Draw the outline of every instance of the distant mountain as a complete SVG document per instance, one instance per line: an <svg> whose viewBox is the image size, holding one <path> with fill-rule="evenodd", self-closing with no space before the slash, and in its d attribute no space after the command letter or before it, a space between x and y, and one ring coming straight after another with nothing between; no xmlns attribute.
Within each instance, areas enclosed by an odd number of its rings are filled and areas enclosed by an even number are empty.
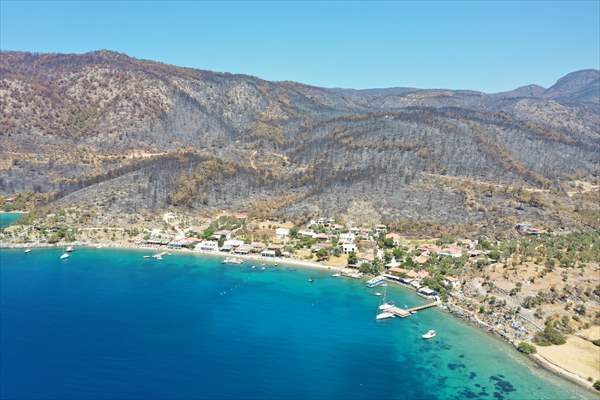
<svg viewBox="0 0 600 400"><path fill-rule="evenodd" d="M535 98L543 96L546 89L538 85L532 84L530 85L523 86L513 90L496 94L496 96L503 98L512 98L527 97L531 97Z"/></svg>
<svg viewBox="0 0 600 400"><path fill-rule="evenodd" d="M73 204L122 213L173 208L210 212L223 209L252 211L299 218L317 214L345 216L353 209L368 209L385 221L426 220L435 223L485 224L490 220L543 219L559 224L579 223L571 198L556 197L575 179L592 179L600 175L600 112L597 106L598 70L579 71L565 76L548 90L532 85L497 94L461 90L398 88L362 90L321 88L293 82L270 82L252 76L202 71L133 58L106 50L83 54L37 54L18 52L0 52L0 195L28 191L51 194L57 204ZM593 212L595 203L583 198L576 209Z"/></svg>
<svg viewBox="0 0 600 400"><path fill-rule="evenodd" d="M587 69L570 73L561 78L551 87L547 91L543 93L543 97L571 103L578 103L585 102L598 104L600 100L600 70Z"/></svg>

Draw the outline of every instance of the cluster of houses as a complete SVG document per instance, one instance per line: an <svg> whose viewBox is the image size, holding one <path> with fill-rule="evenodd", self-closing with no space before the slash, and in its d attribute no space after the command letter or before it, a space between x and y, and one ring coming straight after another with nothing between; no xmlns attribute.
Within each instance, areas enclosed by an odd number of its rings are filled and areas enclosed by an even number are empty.
<svg viewBox="0 0 600 400"><path fill-rule="evenodd" d="M377 245L377 241L384 233L386 241L392 241L395 247L401 245L401 235L392 231L388 233L385 225L377 225L372 229L353 227L347 228L330 218L320 218L311 221L304 227L299 229L284 227L274 227L268 243L257 241L249 242L234 237L234 232L229 230L220 230L213 233L211 237L204 240L192 237L183 237L170 241L150 239L145 243L167 245L174 248L186 247L202 251L218 251L241 255L255 254L267 257L292 257L291 253L286 250L303 239L311 238L310 252L316 253L321 249L335 249L338 254L355 255L355 262L348 267L358 267L366 263L372 263L376 260L384 260L384 250ZM434 290L423 285L422 281L430 276L426 270L416 270L401 268L402 263L394 259L385 265L387 269L386 277L414 287L418 293L426 297L434 297L438 295ZM421 265L426 264L432 255L451 257L461 257L465 252L470 256L479 256L482 252L474 249L476 242L462 243L462 247L454 245L446 246L440 246L433 244L424 244L418 247L419 255L412 259L414 263ZM460 285L459 279L448 277L445 286L456 287Z"/></svg>

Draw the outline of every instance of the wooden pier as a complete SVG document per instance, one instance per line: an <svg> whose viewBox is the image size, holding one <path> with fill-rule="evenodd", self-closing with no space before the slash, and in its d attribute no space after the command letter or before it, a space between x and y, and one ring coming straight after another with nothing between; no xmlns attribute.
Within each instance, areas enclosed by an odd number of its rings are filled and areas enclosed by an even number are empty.
<svg viewBox="0 0 600 400"><path fill-rule="evenodd" d="M428 308L434 307L439 305L440 304L439 300L431 303L407 309L403 309L395 306L388 309L385 311L392 313L397 316L404 318L410 316L413 312L417 312Z"/></svg>

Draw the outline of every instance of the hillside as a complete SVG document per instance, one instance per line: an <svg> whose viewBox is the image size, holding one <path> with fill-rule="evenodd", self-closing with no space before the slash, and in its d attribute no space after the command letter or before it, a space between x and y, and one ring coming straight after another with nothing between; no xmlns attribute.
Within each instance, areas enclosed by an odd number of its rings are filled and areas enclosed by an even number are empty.
<svg viewBox="0 0 600 400"><path fill-rule="evenodd" d="M270 82L255 77L197 70L141 60L105 50L78 55L0 52L0 194L9 197L25 192L39 193L49 207L68 205L97 208L113 214L172 209L206 213L228 210L252 212L263 215L303 218L319 214L355 219L354 210L368 211L386 223L414 222L443 225L469 225L469 230L503 227L522 220L535 220L551 226L599 226L598 188L594 185L600 175L600 143L599 70L586 70L568 74L548 89L533 85L498 94L456 90L400 88L361 90L320 88L292 82Z"/></svg>

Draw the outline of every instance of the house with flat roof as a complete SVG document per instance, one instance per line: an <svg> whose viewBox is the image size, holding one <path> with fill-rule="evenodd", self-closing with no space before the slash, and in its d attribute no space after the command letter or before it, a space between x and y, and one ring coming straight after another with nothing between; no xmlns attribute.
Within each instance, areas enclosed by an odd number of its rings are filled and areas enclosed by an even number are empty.
<svg viewBox="0 0 600 400"><path fill-rule="evenodd" d="M357 246L353 243L342 243L342 251L344 254L348 254L352 252L356 253L357 251Z"/></svg>

